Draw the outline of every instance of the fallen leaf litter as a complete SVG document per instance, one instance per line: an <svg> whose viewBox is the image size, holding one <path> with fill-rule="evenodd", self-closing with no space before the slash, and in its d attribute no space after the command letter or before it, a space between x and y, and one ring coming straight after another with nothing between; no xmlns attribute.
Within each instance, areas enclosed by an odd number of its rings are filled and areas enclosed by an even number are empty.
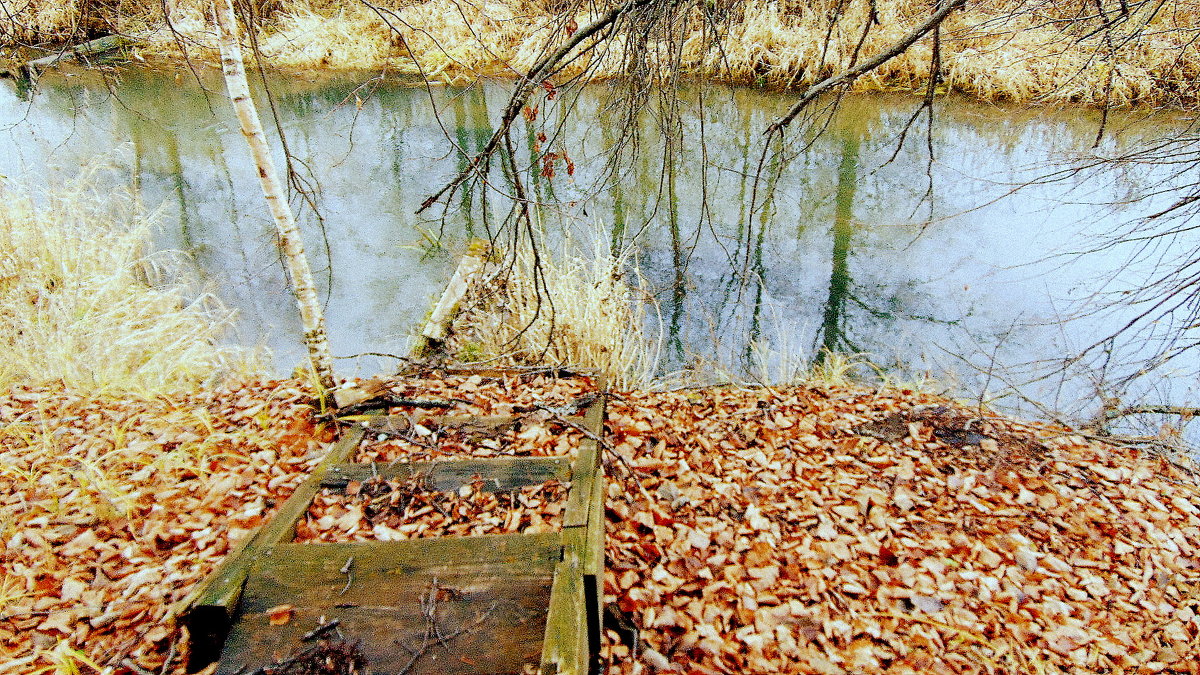
<svg viewBox="0 0 1200 675"><path fill-rule="evenodd" d="M640 661L630 660L626 645L609 646L616 672L805 672L826 673L1197 672L1200 653L1200 494L1193 476L1159 458L1005 420L985 419L926 396L833 388L633 394L609 409L610 440L634 471L610 485L606 598L634 616L645 643ZM882 439L863 428L902 421L903 432Z"/></svg>
<svg viewBox="0 0 1200 675"><path fill-rule="evenodd" d="M609 403L609 474L606 596L642 630L637 656L610 631L606 654L614 672L757 673L1197 672L1200 653L1200 493L1192 476L1167 461L1048 429L977 415L928 396L847 388L728 389L625 394ZM255 383L172 401L97 403L47 391L13 390L0 397L0 496L6 528L0 553L0 641L13 672L31 672L79 654L117 672L181 670L181 646L167 619L166 608L213 568L232 542L267 516L319 459L321 429L303 402L309 394L297 382ZM455 402L454 415L518 415L567 406L584 392L579 380L527 377L520 380L438 376L399 383L396 394ZM417 486L400 483L366 489L389 503L357 526L403 526L391 500L415 502ZM498 515L488 495L474 488L448 497L468 505L463 519ZM552 521L559 501L542 494L520 508ZM539 422L555 440L567 430L550 418ZM31 433L32 424L66 429L58 434Z"/></svg>
<svg viewBox="0 0 1200 675"><path fill-rule="evenodd" d="M401 480L372 479L362 482L351 482L343 495L326 489L316 498L305 519L298 523L295 542L391 541L423 537L464 536L491 534L532 534L559 530L569 484L554 480L512 491L492 492L485 489L482 481L475 481L456 492L432 490L425 483L424 476Z"/></svg>
<svg viewBox="0 0 1200 675"><path fill-rule="evenodd" d="M32 673L50 667L89 669L88 662L118 672L161 671L169 655L175 665L182 662L182 647L168 617L169 608L215 567L233 545L261 523L320 460L332 432L314 421L311 390L298 381L255 382L217 388L204 393L141 401L99 401L46 389L13 388L0 396L0 523L5 524L0 545L0 650L8 673Z"/></svg>

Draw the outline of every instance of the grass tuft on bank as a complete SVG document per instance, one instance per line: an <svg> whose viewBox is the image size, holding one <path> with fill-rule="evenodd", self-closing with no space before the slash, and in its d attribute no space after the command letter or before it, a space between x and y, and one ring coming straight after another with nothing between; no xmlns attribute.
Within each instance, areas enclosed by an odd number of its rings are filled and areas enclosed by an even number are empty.
<svg viewBox="0 0 1200 675"><path fill-rule="evenodd" d="M464 362L483 362L501 365L567 365L598 370L606 375L609 385L619 390L649 387L656 377L662 340L648 328L646 292L637 281L627 282L626 260L612 256L597 242L589 254L568 245L565 252L554 256L543 253L537 259L527 250L492 264L491 269L474 288L462 314L454 321L451 353Z"/></svg>
<svg viewBox="0 0 1200 675"><path fill-rule="evenodd" d="M221 345L220 336L230 327L231 313L209 294L195 295L174 275L169 257L148 253L153 222L130 195L98 188L93 180L85 176L61 188L39 194L10 183L0 184L0 359L0 388L55 385L92 396L138 395L147 397L195 387L208 379L235 370L255 370L244 349Z"/></svg>

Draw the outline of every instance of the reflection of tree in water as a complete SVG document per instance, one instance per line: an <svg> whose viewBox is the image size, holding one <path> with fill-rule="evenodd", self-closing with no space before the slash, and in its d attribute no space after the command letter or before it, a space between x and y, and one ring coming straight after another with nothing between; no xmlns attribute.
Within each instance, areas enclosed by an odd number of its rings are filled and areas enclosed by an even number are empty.
<svg viewBox="0 0 1200 675"><path fill-rule="evenodd" d="M857 183L860 142L858 135L852 131L842 131L841 136L842 152L838 172L834 219L832 227L833 250L828 296L825 302L821 327L820 347L815 357L816 363L822 363L833 353L843 351L861 351L849 341L844 323L845 309L851 286L851 280L848 262L853 231L853 209Z"/></svg>
<svg viewBox="0 0 1200 675"><path fill-rule="evenodd" d="M897 335L951 322L941 317L928 291L922 290L928 269L920 266L886 267L897 235L861 238L860 231L867 227L856 218L856 207L874 215L899 211L896 191L879 187L885 182L875 167L894 152L887 122L872 111L843 111L827 135L791 164L770 159L754 185L755 139L748 116L740 118L745 138L725 167L707 166L704 170L725 174L715 209L723 219L719 232L700 222L694 231L680 220L679 196L686 192L693 198L697 191L683 189L684 175L692 188L699 179L694 171L666 172L663 178L674 197L658 223L670 247L651 258L650 273L659 281L670 350L671 367L687 367L695 357L704 362L716 356L730 365L753 366L761 355L757 349L774 338L806 353L796 355L821 363L832 353L877 353L899 348ZM913 162L919 162L920 148L901 148ZM696 166L696 156L679 160L679 166ZM779 334L802 329L810 338ZM901 228L906 236L913 236L915 225ZM688 265L698 254L704 261L697 267ZM653 179L653 173L638 177L644 183ZM863 254L855 266L855 248ZM691 235L705 235L698 244ZM794 221L795 229L779 226ZM756 191L758 204L750 203Z"/></svg>
<svg viewBox="0 0 1200 675"><path fill-rule="evenodd" d="M919 138L889 168L879 168L893 151L895 127L905 116L878 100L853 100L823 138L783 169L768 162L750 213L764 112L778 107L778 99L741 89L705 99L707 137L698 132L699 98L690 102L672 139L648 108L637 125L642 154L617 167L599 166L609 150L631 142L627 134L597 117L575 117L562 128L545 103L538 119L549 139L560 138L579 164L575 180L540 178L530 142L538 137L533 124L519 131L514 152L538 199L554 203L541 214L548 230L576 216L602 221L602 238L615 253L631 248L657 294L674 368L698 354L736 364L746 358L747 345L779 333L777 315L791 321L808 358L820 358L821 349L870 352L872 358L918 352L928 345L955 344L938 322L979 310L965 322L981 343L1023 314L1037 312L1036 300L974 306L957 295L964 284L985 287L974 268L1007 262L979 250L997 239L990 232L1022 226L1016 222L977 223L975 217L932 227L913 245L918 226L904 218L919 196L903 189L924 170ZM427 90L390 85L361 90L365 104L359 110L352 95L363 82L305 89L283 80L276 87L285 124L301 130L293 135L296 154L309 162L322 185L345 296L329 310L352 329L403 334L397 300L424 312L425 286L436 286L452 258L443 254L420 263L422 229L435 238L443 224L450 252L461 238L486 235L505 205L467 183L446 220L413 218L413 208L487 142L505 91L489 86ZM270 307L283 293L269 235L243 187L253 177L231 157L226 166L223 145L237 140L191 81L131 71L109 86L46 79L31 108L44 120L56 118L62 134L50 143L60 164L132 140L133 161L149 206L164 204L172 223L161 238L167 247L188 249L254 324L287 326L287 315ZM941 159L1017 176L1012 164L1039 161L1055 141L1061 150L1091 139L1063 120L1039 121L1034 112L1014 111L1006 123L993 108L946 112ZM934 196L940 211L952 211L988 199L983 185L950 180ZM586 93L576 110L603 111L603 94ZM389 328L355 319L360 314L394 317ZM498 162L488 180L503 189L507 180ZM1018 344L1011 361L1031 350ZM450 153L447 137L463 151ZM33 156L40 147L15 150Z"/></svg>

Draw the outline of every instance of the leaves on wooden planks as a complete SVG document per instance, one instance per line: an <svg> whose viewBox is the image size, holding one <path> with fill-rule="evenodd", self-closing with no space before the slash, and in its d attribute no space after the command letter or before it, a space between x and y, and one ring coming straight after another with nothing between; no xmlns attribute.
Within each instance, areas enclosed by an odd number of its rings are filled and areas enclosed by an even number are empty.
<svg viewBox="0 0 1200 675"><path fill-rule="evenodd" d="M465 486L456 492L445 492L429 489L420 475L406 480L372 479L361 483L350 482L344 494L326 489L315 499L306 516L297 526L296 542L388 541L426 537L521 533L531 534L559 530L569 484L552 480L513 491L489 492L481 479Z"/></svg>
<svg viewBox="0 0 1200 675"><path fill-rule="evenodd" d="M283 500L317 460L329 432L314 423L310 404L314 394L300 381L276 381L235 384L203 393L151 400L102 400L46 389L15 389L0 395L0 511L7 526L0 555L0 652L26 672L89 661L124 672L137 668L160 673L175 640L167 614L171 603L179 599L220 560L232 544L269 515L270 507Z"/></svg>

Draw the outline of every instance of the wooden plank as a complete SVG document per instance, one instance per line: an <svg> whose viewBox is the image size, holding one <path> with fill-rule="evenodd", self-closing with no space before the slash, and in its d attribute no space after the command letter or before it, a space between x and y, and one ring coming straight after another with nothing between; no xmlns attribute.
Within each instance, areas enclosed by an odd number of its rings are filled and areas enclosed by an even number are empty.
<svg viewBox="0 0 1200 675"><path fill-rule="evenodd" d="M602 467L599 469L593 482L593 490L590 500L589 518L586 526L587 530L587 536L583 551L583 573L591 575L603 575L605 563L605 524L604 497L606 493L606 483Z"/></svg>
<svg viewBox="0 0 1200 675"><path fill-rule="evenodd" d="M368 594L362 602L371 602L369 595L377 589L400 583L405 576L437 576L444 579L454 576L503 573L551 576L563 557L561 533L544 533L533 535L495 535L418 539L402 541L305 544L282 544L265 550L255 563L243 599L244 609L253 612L278 604L290 604L289 598L308 597L314 605L319 600L330 605L349 601L361 594Z"/></svg>
<svg viewBox="0 0 1200 675"><path fill-rule="evenodd" d="M528 663L536 665L540 658L552 577L542 576L479 576L468 586L456 578L408 578L405 585L376 588L376 603L353 606L312 606L299 599L287 625L272 626L266 612L245 613L231 632L217 672L223 675L252 672L305 648L301 635L335 618L339 623L334 638L360 644L371 674L421 674L490 675L496 673L520 673Z"/></svg>
<svg viewBox="0 0 1200 675"><path fill-rule="evenodd" d="M330 467L322 482L322 488L344 489L349 481L364 481L378 476L390 480L406 480L418 475L426 477L425 483L432 489L443 491L453 491L478 479L482 480L481 489L492 492L509 491L555 479L565 482L571 477L571 460L559 457L531 457L527 458L496 457L453 460L363 464L342 464Z"/></svg>
<svg viewBox="0 0 1200 675"><path fill-rule="evenodd" d="M587 524L594 496L593 485L600 467L600 448L596 440L603 432L603 419L605 412L604 396L601 396L589 406L581 426L591 432L592 436L586 436L581 440L574 468L572 472L572 487L564 513L563 527L581 527Z"/></svg>
<svg viewBox="0 0 1200 675"><path fill-rule="evenodd" d="M598 673L600 669L599 657L601 648L603 625L603 605L605 557L605 526L606 522L604 506L606 487L602 465L593 483L593 493L583 548L581 566L583 577L585 608L588 619L588 647L590 659L589 673Z"/></svg>
<svg viewBox="0 0 1200 675"><path fill-rule="evenodd" d="M563 531L563 559L556 569L550 595L541 663L541 675L582 675L588 671L587 613L583 589L582 562L580 554L585 542L585 529L576 527Z"/></svg>
<svg viewBox="0 0 1200 675"><path fill-rule="evenodd" d="M603 574L604 481L599 440L602 436L606 399L602 396L588 408L582 426L590 432L581 442L572 478L572 489L564 516L563 545L563 561L556 573L547 622L547 629L541 666L543 675L599 673L599 651L601 642ZM603 390L603 378L597 384Z"/></svg>
<svg viewBox="0 0 1200 675"><path fill-rule="evenodd" d="M253 559L261 549L293 536L296 521L305 513L319 489L321 480L328 467L343 463L356 450L364 435L363 426L349 428L313 472L284 503L269 522L247 538L241 546L231 551L224 561L183 600L172 610L180 619L180 623L188 627L192 642L189 668L194 670L215 660L233 619L234 610L238 602Z"/></svg>
<svg viewBox="0 0 1200 675"><path fill-rule="evenodd" d="M538 663L554 572L562 561L562 540L557 532L535 535L509 535L340 544L283 544L264 550L254 564L241 599L238 618L221 655L220 673L234 673L241 667L258 668L300 648L299 637L320 624L319 617L341 621L338 629L345 640L361 640L372 673L487 673L520 672L525 665ZM463 633L433 647L413 662L413 650L420 650L432 615L444 637L463 629ZM295 613L287 624L271 627L267 610L285 604L295 607Z"/></svg>
<svg viewBox="0 0 1200 675"><path fill-rule="evenodd" d="M597 372L591 369L578 369L560 366L481 366L459 365L423 365L417 364L400 369L402 374L437 371L448 375L469 376L477 375L483 378L496 379L500 378L542 375L548 375L559 378L598 377Z"/></svg>
<svg viewBox="0 0 1200 675"><path fill-rule="evenodd" d="M72 58L81 58L98 55L108 52L133 44L132 40L125 36L111 35L94 39L62 50L44 57L27 62L22 69L27 73L32 74L56 64L62 60Z"/></svg>
<svg viewBox="0 0 1200 675"><path fill-rule="evenodd" d="M514 415L477 416L473 415L426 415L397 415L377 416L365 422L368 433L381 433L396 436L406 435L414 431L414 426L418 424L428 429L451 429L468 433L476 433L490 435L498 435L516 426L525 416Z"/></svg>

